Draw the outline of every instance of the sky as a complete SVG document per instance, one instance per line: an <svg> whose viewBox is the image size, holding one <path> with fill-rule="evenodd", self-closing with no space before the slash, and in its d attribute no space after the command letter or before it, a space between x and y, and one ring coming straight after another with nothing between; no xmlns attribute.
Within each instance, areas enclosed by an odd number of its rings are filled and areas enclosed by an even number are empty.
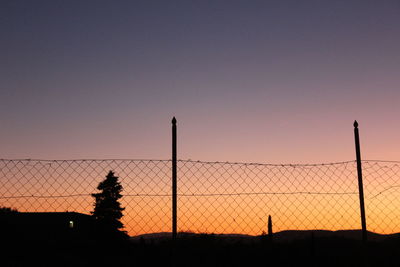
<svg viewBox="0 0 400 267"><path fill-rule="evenodd" d="M400 104L400 1L372 1L288 1L221 1L69 1L49 0L38 1L2 0L0 4L0 158L76 159L81 158L128 158L169 159L171 155L171 118L176 115L178 123L178 157L182 159L275 163L313 163L355 160L353 125L355 118L359 122L362 158L367 159L400 160Z"/></svg>

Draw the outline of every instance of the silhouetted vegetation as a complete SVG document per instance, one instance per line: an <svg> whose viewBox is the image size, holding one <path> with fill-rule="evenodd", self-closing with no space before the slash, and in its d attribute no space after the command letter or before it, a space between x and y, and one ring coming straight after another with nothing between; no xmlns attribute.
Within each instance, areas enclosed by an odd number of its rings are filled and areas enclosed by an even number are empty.
<svg viewBox="0 0 400 267"><path fill-rule="evenodd" d="M55 242L47 243L29 239L19 240L12 245L7 246L0 262L1 266L86 266L90 267L111 266L189 266L193 267L226 266L345 266L363 266L360 261L363 259L361 238L356 239L347 237L327 231L286 231L274 233L274 246L266 245L256 236L180 233L176 242L171 241L171 233L165 233L165 237L137 237L130 242L125 242L117 246L107 246L94 240L86 240L80 239L75 242ZM370 267L377 266L398 266L398 256L400 252L400 236L396 235L384 236L379 235L375 241L369 241L368 248L370 253L366 256ZM360 230L350 233L361 237ZM298 233L302 236L294 238ZM286 239L290 235L292 239Z"/></svg>
<svg viewBox="0 0 400 267"><path fill-rule="evenodd" d="M97 188L100 192L91 195L95 198L94 210L92 214L95 219L97 229L99 234L102 238L107 239L118 239L122 238L127 237L126 233L120 229L123 229L123 224L120 220L123 215L122 211L125 209L121 207L119 200L122 196L121 193L123 188L119 181L118 182L118 177L114 175L114 172L110 171L102 182L100 182Z"/></svg>
<svg viewBox="0 0 400 267"><path fill-rule="evenodd" d="M18 210L13 208L7 207L0 207L0 213L14 213L18 212Z"/></svg>
<svg viewBox="0 0 400 267"><path fill-rule="evenodd" d="M272 220L271 215L269 215L268 220L268 236L271 241L273 237L272 224Z"/></svg>

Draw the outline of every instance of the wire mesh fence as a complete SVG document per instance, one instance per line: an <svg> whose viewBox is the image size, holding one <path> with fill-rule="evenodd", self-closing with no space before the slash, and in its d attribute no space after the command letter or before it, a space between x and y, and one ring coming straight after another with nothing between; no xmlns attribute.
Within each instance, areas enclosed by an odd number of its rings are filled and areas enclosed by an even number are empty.
<svg viewBox="0 0 400 267"><path fill-rule="evenodd" d="M234 233L258 235L267 230L268 215L272 216L274 231L324 229L330 230L351 229L360 229L360 218L356 161L324 164L284 165L268 164L215 162L181 160L178 163L178 231L201 233ZM171 231L171 195L171 160L0 160L0 206L13 208L23 212L60 212L71 211L89 214L93 209L94 200L91 194L97 192L96 188L110 170L115 172L124 188L121 203L125 208L123 220L126 230L131 235ZM400 232L400 162L376 161L363 161L364 188L368 230L384 234Z"/></svg>

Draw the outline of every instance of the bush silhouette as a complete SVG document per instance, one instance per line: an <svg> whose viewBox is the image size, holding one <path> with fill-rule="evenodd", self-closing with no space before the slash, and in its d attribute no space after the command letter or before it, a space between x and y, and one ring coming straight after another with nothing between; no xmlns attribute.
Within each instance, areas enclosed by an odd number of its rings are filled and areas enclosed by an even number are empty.
<svg viewBox="0 0 400 267"><path fill-rule="evenodd" d="M17 211L19 210L8 207L0 207L0 212L1 214L14 213L19 212Z"/></svg>

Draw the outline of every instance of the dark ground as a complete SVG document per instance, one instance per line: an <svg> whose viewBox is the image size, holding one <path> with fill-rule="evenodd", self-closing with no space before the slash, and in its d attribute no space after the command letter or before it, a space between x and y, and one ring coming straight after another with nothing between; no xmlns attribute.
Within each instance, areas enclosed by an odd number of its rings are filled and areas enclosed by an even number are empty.
<svg viewBox="0 0 400 267"><path fill-rule="evenodd" d="M353 238L332 236L315 232L313 238L310 231L295 240L278 240L279 234L272 242L267 236L246 238L240 237L227 237L215 235L181 235L174 244L169 238L159 239L139 239L121 242L90 239L50 240L34 241L22 238L10 240L2 239L1 258L0 266L350 266L400 266L400 237L396 235L369 241L364 254L361 241Z"/></svg>

